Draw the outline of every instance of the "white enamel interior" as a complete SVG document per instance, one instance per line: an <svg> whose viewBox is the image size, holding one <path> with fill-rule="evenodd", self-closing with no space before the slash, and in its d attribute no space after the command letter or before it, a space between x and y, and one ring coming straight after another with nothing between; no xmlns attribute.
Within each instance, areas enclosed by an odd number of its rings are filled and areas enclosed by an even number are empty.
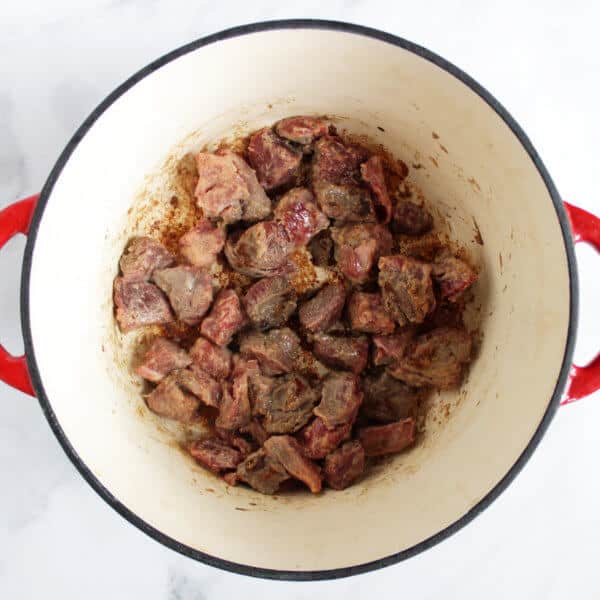
<svg viewBox="0 0 600 600"><path fill-rule="evenodd" d="M559 224L548 192L534 164L510 129L476 93L436 65L392 44L351 33L302 29L259 32L214 43L173 60L135 85L104 112L75 149L55 185L44 212L33 255L30 296L31 325L36 359L44 388L62 429L78 455L110 494L154 528L187 546L223 559L257 567L291 570L331 569L361 564L410 548L457 521L500 481L527 446L550 401L565 349L569 311L567 262ZM233 132L248 131L283 116L304 113L340 115L342 127L372 136L409 163L422 164L411 172L431 203L450 216L453 235L466 245L484 273L476 291L483 337L479 354L461 391L439 399L457 406L440 427L433 425L421 444L347 491L268 498L241 487L229 488L182 456L139 399L137 382L111 345L117 340L112 320L111 285L123 244L127 211L148 174L158 169L169 152L194 131L194 143L215 141ZM485 245L474 243L473 218L477 222Z"/></svg>

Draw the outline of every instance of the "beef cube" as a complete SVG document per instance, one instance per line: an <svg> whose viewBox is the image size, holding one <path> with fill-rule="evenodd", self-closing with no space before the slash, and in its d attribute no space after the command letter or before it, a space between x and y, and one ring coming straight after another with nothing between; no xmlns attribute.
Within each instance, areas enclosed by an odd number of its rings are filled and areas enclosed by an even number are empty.
<svg viewBox="0 0 600 600"><path fill-rule="evenodd" d="M287 435L271 436L264 444L264 448L268 456L279 461L291 476L305 483L314 494L320 492L322 484L320 470L315 464L303 455L301 447L295 439Z"/></svg>
<svg viewBox="0 0 600 600"><path fill-rule="evenodd" d="M194 343L190 349L189 354L196 365L216 380L221 380L225 379L229 376L231 369L231 353L227 348L216 345L201 336Z"/></svg>
<svg viewBox="0 0 600 600"><path fill-rule="evenodd" d="M283 225L274 221L263 221L252 226L243 232L236 241L230 237L227 241L225 247L225 254L231 267L235 270L253 277L269 277L286 273L289 269L288 258L294 247Z"/></svg>
<svg viewBox="0 0 600 600"><path fill-rule="evenodd" d="M432 271L433 277L439 288L441 298L454 302L459 299L463 292L471 286L477 279L477 275L473 268L464 261L453 256L446 255L438 258L434 262Z"/></svg>
<svg viewBox="0 0 600 600"><path fill-rule="evenodd" d="M237 485L239 478L236 471L231 471L223 474L222 477L223 479L228 485L233 486Z"/></svg>
<svg viewBox="0 0 600 600"><path fill-rule="evenodd" d="M356 374L362 372L367 366L369 345L368 339L364 336L355 337L335 336L324 334L318 334L314 336L313 353L329 367L349 370Z"/></svg>
<svg viewBox="0 0 600 600"><path fill-rule="evenodd" d="M249 380L250 388L250 400L253 415L257 415L264 416L270 401L272 391L277 384L277 378L266 376L259 373L252 375Z"/></svg>
<svg viewBox="0 0 600 600"><path fill-rule="evenodd" d="M329 227L329 220L317 207L312 192L305 188L293 188L280 199L274 211L275 218L285 229L292 243L299 246L306 245L315 235Z"/></svg>
<svg viewBox="0 0 600 600"><path fill-rule="evenodd" d="M226 237L224 228L215 226L208 219L202 219L191 229L179 239L179 250L182 256L192 265L198 267L210 267L215 261L217 256L223 249Z"/></svg>
<svg viewBox="0 0 600 600"><path fill-rule="evenodd" d="M381 336L375 336L372 338L375 349L373 353L373 362L375 366L388 365L402 358L414 339L416 334L414 328L408 327L393 335Z"/></svg>
<svg viewBox="0 0 600 600"><path fill-rule="evenodd" d="M371 426L363 428L358 430L358 438L363 447L366 456L377 456L400 452L413 444L415 440L415 420L412 418L407 418L400 421L385 425Z"/></svg>
<svg viewBox="0 0 600 600"><path fill-rule="evenodd" d="M395 328L395 323L388 315L384 307L381 294L377 293L354 292L350 298L348 303L347 310L351 328L355 331L377 334L391 334Z"/></svg>
<svg viewBox="0 0 600 600"><path fill-rule="evenodd" d="M361 415L367 419L383 423L387 423L410 417L415 418L419 402L423 397L423 391L409 386L393 378L385 372L375 376L368 377L363 380L364 398L360 411Z"/></svg>
<svg viewBox="0 0 600 600"><path fill-rule="evenodd" d="M247 151L250 163L257 173L260 184L265 190L270 190L292 182L297 176L302 159L302 152L288 145L269 128L263 128L251 136Z"/></svg>
<svg viewBox="0 0 600 600"><path fill-rule="evenodd" d="M240 351L243 357L254 358L258 360L264 373L268 375L275 375L291 372L299 355L300 341L297 335L290 328L274 329L266 333L252 332L244 336L240 343Z"/></svg>
<svg viewBox="0 0 600 600"><path fill-rule="evenodd" d="M264 408L263 427L268 434L281 433L291 433L297 431L306 424L312 415L313 408L318 398L315 391L304 378L297 375L290 375L280 378L266 402Z"/></svg>
<svg viewBox="0 0 600 600"><path fill-rule="evenodd" d="M327 484L332 488L337 490L341 490L346 488L352 484L361 476L364 471L365 465L365 452L360 442L353 440L345 444L340 448L330 454L326 457L323 472L324 478Z"/></svg>
<svg viewBox="0 0 600 600"><path fill-rule="evenodd" d="M222 396L222 389L221 384L214 379L202 369L195 364L193 364L187 369L179 372L179 385L186 385L189 390L199 398L204 405L216 408L219 407Z"/></svg>
<svg viewBox="0 0 600 600"><path fill-rule="evenodd" d="M333 429L341 425L350 424L354 421L363 399L363 395L359 383L358 377L349 373L331 373L325 380L323 385L320 404L314 410L314 414L323 420L327 428Z"/></svg>
<svg viewBox="0 0 600 600"><path fill-rule="evenodd" d="M216 433L219 439L240 452L242 458L245 458L257 449L254 445L243 437L232 431L216 427Z"/></svg>
<svg viewBox="0 0 600 600"><path fill-rule="evenodd" d="M448 389L459 386L464 365L469 362L472 348L472 340L470 335L463 329L448 327L440 327L419 336L402 358L388 367L389 374L412 386L426 386L431 385L441 389Z"/></svg>
<svg viewBox="0 0 600 600"><path fill-rule="evenodd" d="M239 429L249 424L251 419L250 386L250 378L261 373L260 372L257 361L251 360L244 360L236 356L234 360L233 380L231 386L224 385L223 396L219 408L219 415L216 420L215 424L220 428L231 431Z"/></svg>
<svg viewBox="0 0 600 600"><path fill-rule="evenodd" d="M166 294L179 320L189 325L197 325L209 308L213 298L213 291L211 278L207 272L197 267L181 265L153 271L153 280Z"/></svg>
<svg viewBox="0 0 600 600"><path fill-rule="evenodd" d="M167 299L158 287L150 283L134 281L130 281L118 276L114 281L114 293L115 315L122 332L127 332L143 326L171 323L174 319Z"/></svg>
<svg viewBox="0 0 600 600"><path fill-rule="evenodd" d="M333 243L329 230L324 230L315 236L311 241L309 245L310 252L315 266L324 267L329 266L331 262Z"/></svg>
<svg viewBox="0 0 600 600"><path fill-rule="evenodd" d="M268 435L261 424L257 419L252 419L249 423L240 429L241 433L246 433L260 446L262 446L268 437Z"/></svg>
<svg viewBox="0 0 600 600"><path fill-rule="evenodd" d="M189 448L190 455L200 464L206 468L216 473L226 470L235 469L242 460L241 452L231 447L221 440L216 437L211 439L193 441Z"/></svg>
<svg viewBox="0 0 600 600"><path fill-rule="evenodd" d="M431 265L410 257L398 255L379 258L379 283L382 293L385 308L392 317L402 326L408 323L422 323L425 319L434 309L436 304L431 277L432 269Z"/></svg>
<svg viewBox="0 0 600 600"><path fill-rule="evenodd" d="M433 219L431 215L425 207L412 201L403 199L399 199L394 210L392 228L397 232L414 236L421 235L429 231L433 225Z"/></svg>
<svg viewBox="0 0 600 600"><path fill-rule="evenodd" d="M230 289L225 289L218 293L209 315L203 320L199 331L207 338L219 346L225 346L229 344L234 335L244 327L247 323L247 318L243 311L239 298L234 290Z"/></svg>
<svg viewBox="0 0 600 600"><path fill-rule="evenodd" d="M249 193L249 197L242 201L242 220L248 222L253 222L262 220L268 217L271 212L271 202L264 190L259 183L255 172L245 161L242 157L234 153L224 153L229 154L238 172L248 187Z"/></svg>
<svg viewBox="0 0 600 600"><path fill-rule="evenodd" d="M303 145L313 144L314 140L327 134L329 129L329 125L327 121L321 118L304 116L288 117L275 124L275 129L278 135L291 141Z"/></svg>
<svg viewBox="0 0 600 600"><path fill-rule="evenodd" d="M154 270L164 268L170 266L174 261L173 255L160 243L148 237L135 237L129 243L119 262L123 278L130 282L138 281L140 282L149 280Z"/></svg>
<svg viewBox="0 0 600 600"><path fill-rule="evenodd" d="M286 278L282 277L263 278L251 286L244 297L244 305L248 316L253 325L261 331L275 327L280 327L285 324L296 309L297 301L296 293Z"/></svg>
<svg viewBox="0 0 600 600"><path fill-rule="evenodd" d="M303 304L299 310L299 319L301 324L307 331L312 332L324 331L330 328L334 323L340 319L344 305L346 296L345 287L340 283L335 283L323 287L314 297Z"/></svg>
<svg viewBox="0 0 600 600"><path fill-rule="evenodd" d="M246 458L243 462L239 464L236 472L237 478L246 483L256 490L264 494L274 494L282 483L291 477L280 462L275 458L269 455L261 448Z"/></svg>
<svg viewBox="0 0 600 600"><path fill-rule="evenodd" d="M315 194L322 211L326 216L337 221L344 222L371 222L375 221L375 215L371 196L368 190L355 185L340 185L324 182L314 183Z"/></svg>
<svg viewBox="0 0 600 600"><path fill-rule="evenodd" d="M141 364L136 369L136 373L145 379L152 382L157 383L173 370L182 369L190 365L192 360L186 352L175 343L164 338L156 338L152 343L148 349Z"/></svg>
<svg viewBox="0 0 600 600"><path fill-rule="evenodd" d="M389 223L392 215L392 203L387 190L382 160L380 156L374 155L361 165L361 174L364 181L368 183L375 197L375 209L380 221L384 223Z"/></svg>
<svg viewBox="0 0 600 600"><path fill-rule="evenodd" d="M325 425L322 419L317 417L308 425L301 430L298 434L298 438L305 456L311 459L322 459L335 449L344 440L350 437L352 426L350 423L341 425L332 429L328 429Z"/></svg>
<svg viewBox="0 0 600 600"><path fill-rule="evenodd" d="M393 242L392 236L386 227L378 224L359 224L357 225L349 225L332 229L331 236L335 244L335 258L341 272L353 283L357 284L364 283L368 278L373 267L381 255L387 254L391 251Z"/></svg>

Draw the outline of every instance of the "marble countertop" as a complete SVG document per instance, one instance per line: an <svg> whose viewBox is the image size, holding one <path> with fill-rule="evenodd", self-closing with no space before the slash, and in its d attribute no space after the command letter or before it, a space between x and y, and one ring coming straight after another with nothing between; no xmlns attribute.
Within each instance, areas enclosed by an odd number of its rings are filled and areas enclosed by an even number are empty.
<svg viewBox="0 0 600 600"><path fill-rule="evenodd" d="M39 190L58 155L78 125L104 96L135 70L169 50L201 36L246 22L293 17L329 18L360 23L398 34L440 53L480 81L508 108L532 139L565 199L600 214L597 141L600 137L600 47L597 27L600 5L585 1L530 3L508 0L482 3L475 0L406 3L358 0L304 1L300 6L267 0L240 2L125 0L3 0L0 15L0 207ZM474 522L442 544L402 564L346 580L305 584L256 580L226 573L191 561L154 542L117 515L87 485L62 452L35 401L0 384L0 598L20 598L185 600L242 598L391 598L402 593L413 600L429 598L534 598L563 600L568 594L579 599L598 598L596 555L600 523L600 481L597 464L600 453L600 394L560 410L537 452L507 491ZM14 354L23 349L17 307L23 240L13 239L0 255L0 339ZM580 330L575 358L583 364L599 350L600 322L595 313L600 297L597 256L589 247L578 248L582 294Z"/></svg>

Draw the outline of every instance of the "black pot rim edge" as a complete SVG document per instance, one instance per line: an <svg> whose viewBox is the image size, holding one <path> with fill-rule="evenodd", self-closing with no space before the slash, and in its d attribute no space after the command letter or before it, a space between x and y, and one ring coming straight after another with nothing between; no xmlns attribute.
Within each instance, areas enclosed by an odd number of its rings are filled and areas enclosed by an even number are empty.
<svg viewBox="0 0 600 600"><path fill-rule="evenodd" d="M110 506L131 523L148 535L164 545L186 556L215 567L239 574L270 579L304 581L342 578L367 572L397 563L420 553L452 535L470 522L494 501L515 478L535 450L558 408L571 366L578 316L578 280L573 242L566 212L555 185L528 137L504 107L485 89L467 74L435 53L397 36L374 29L344 22L307 19L294 19L262 22L233 28L198 39L164 55L137 72L107 96L81 125L60 155L43 188L33 216L23 260L20 305L25 350L30 376L42 409L54 433L70 460L88 483ZM403 551L363 564L326 570L295 571L260 568L232 562L198 551L171 538L144 521L124 505L105 488L78 455L63 431L45 392L36 361L30 322L29 305L30 280L33 251L42 216L54 185L75 148L94 123L111 104L142 79L176 58L209 44L252 33L284 29L304 29L331 30L369 37L403 48L436 65L464 83L494 110L516 136L536 167L546 186L553 203L562 232L570 279L570 307L569 326L562 364L551 400L536 430L525 449L511 468L487 495L454 523L425 540Z"/></svg>

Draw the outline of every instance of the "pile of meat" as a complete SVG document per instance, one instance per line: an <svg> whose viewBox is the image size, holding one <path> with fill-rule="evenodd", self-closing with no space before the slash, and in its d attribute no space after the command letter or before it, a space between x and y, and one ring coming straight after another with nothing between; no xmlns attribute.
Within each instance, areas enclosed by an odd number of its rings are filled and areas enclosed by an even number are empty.
<svg viewBox="0 0 600 600"><path fill-rule="evenodd" d="M160 416L190 425L206 414L212 415L211 436L191 440L186 448L194 459L233 485L241 481L267 495L295 481L318 493L324 482L333 489L344 489L362 476L369 458L403 451L415 442L417 414L424 395L432 389L456 388L471 357L472 338L461 323L466 291L478 277L473 268L443 245L432 231L433 219L426 207L404 192L405 166L386 155L344 140L324 118L292 117L256 132L245 141L244 155L225 149L197 154L198 180L195 193L199 221L180 238L176 254L149 236L131 239L120 260L120 274L114 281L114 302L117 322L123 332L146 326L178 324L153 340L136 372L153 386L145 398L148 407ZM296 265L289 257L304 247L313 264L327 270L329 277L320 289L307 294L292 285ZM245 288L221 287L211 274L216 265L248 276Z"/></svg>

